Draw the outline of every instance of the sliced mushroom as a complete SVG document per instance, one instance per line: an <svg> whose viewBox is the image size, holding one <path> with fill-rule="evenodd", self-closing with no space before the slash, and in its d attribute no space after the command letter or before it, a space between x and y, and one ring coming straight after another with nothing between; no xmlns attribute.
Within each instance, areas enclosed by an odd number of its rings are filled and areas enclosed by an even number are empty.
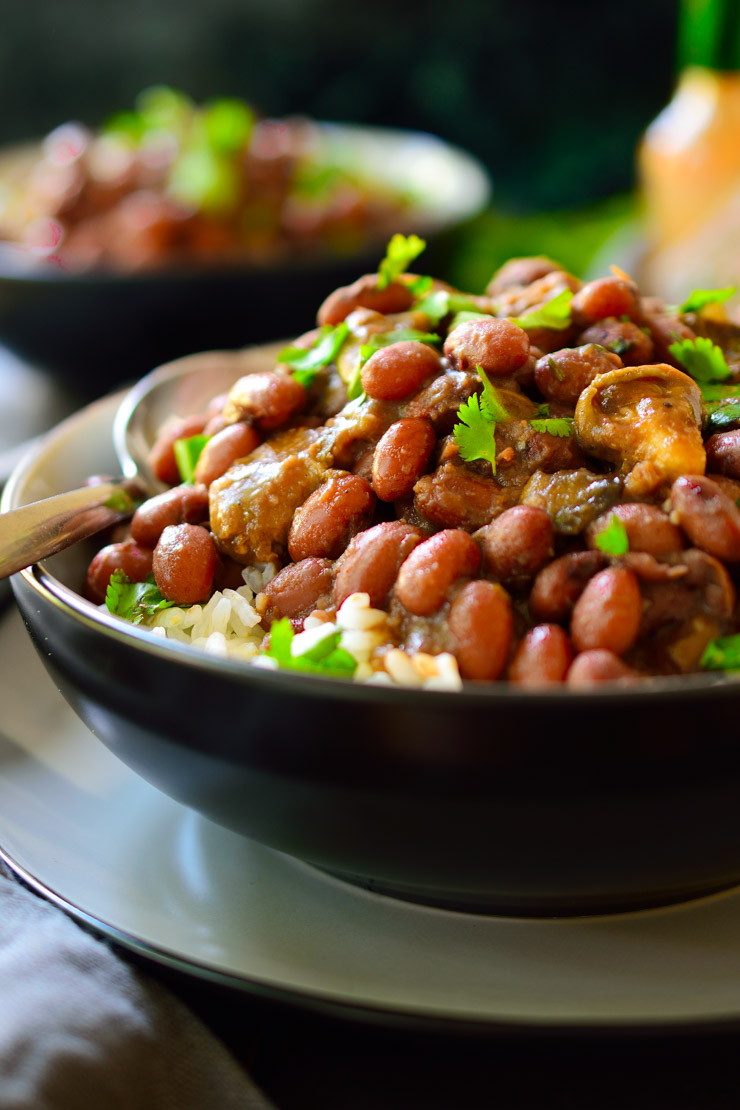
<svg viewBox="0 0 740 1110"><path fill-rule="evenodd" d="M706 466L706 456L701 433L702 416L701 395L698 386L689 376L665 363L617 369L597 377L581 394L575 411L575 428L578 441L585 450L618 466L625 479L625 493L635 498L648 496L673 481L682 474L703 474Z"/></svg>

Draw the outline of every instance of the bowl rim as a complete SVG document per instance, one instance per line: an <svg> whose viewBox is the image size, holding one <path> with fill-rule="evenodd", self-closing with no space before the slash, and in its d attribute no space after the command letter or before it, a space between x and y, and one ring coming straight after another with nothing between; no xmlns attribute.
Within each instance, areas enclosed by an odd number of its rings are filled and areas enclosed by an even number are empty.
<svg viewBox="0 0 740 1110"><path fill-rule="evenodd" d="M21 244L0 238L0 281L47 285L58 283L83 286L94 285L155 285L163 280L183 283L198 278L263 276L330 268L344 262L371 258L388 238L388 233L371 233L359 251L347 255L334 253L327 249L267 259L262 262L248 257L202 266L184 262L138 271L116 270L111 268L69 269L55 256L40 258L29 253ZM491 175L480 159L463 148L431 132L417 129L317 120L308 121L326 138L394 144L400 150L404 144L418 143L447 157L456 172L456 187L442 205L431 198L426 202L412 204L408 214L403 215L403 224L412 224L414 212L418 212L416 233L432 235L447 231L477 216L491 200L494 186ZM0 149L0 180L3 162L33 150L42 140L13 144Z"/></svg>
<svg viewBox="0 0 740 1110"><path fill-rule="evenodd" d="M421 699L432 708L469 708L500 704L514 708L536 698L538 707L579 707L618 699L620 704L636 704L661 700L690 700L702 694L718 697L737 697L740 692L740 674L715 673L649 677L619 686L610 682L581 691L561 686L521 689L501 681L481 683L463 682L462 690L448 691L375 684L257 667L244 661L210 655L184 644L157 637L144 628L130 624L83 597L58 578L43 562L15 574L11 580L16 595L29 588L39 605L50 605L88 630L156 658L179 663L192 670L229 678L249 687L264 684L268 690L293 692L323 699L373 701L395 705L415 704ZM82 407L55 426L28 449L11 474L0 497L0 512L23 504L22 488L35 470L42 467L47 454L90 423L108 424L105 434L112 436L112 421L127 390L119 390Z"/></svg>

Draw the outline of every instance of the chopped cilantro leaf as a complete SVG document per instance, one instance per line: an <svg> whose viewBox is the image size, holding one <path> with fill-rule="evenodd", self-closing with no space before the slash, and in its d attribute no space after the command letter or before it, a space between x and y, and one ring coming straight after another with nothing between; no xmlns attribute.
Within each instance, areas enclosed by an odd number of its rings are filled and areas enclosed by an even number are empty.
<svg viewBox="0 0 740 1110"><path fill-rule="evenodd" d="M289 347L284 349L279 353L277 361L289 365L294 378L307 388L312 384L318 370L331 364L336 358L349 333L349 325L344 321L335 326L326 325L320 329L317 339L310 348Z"/></svg>
<svg viewBox="0 0 740 1110"><path fill-rule="evenodd" d="M450 309L449 305L450 295L447 290L440 289L428 294L418 301L413 306L414 310L422 313L429 317L432 322L436 324L449 313Z"/></svg>
<svg viewBox="0 0 740 1110"><path fill-rule="evenodd" d="M478 366L477 371L483 383L483 391L481 395L473 395L458 409L457 416L460 422L453 427L453 436L463 459L469 462L479 459L490 461L495 475L496 464L495 423L509 420L510 416L500 399L497 392L482 368Z"/></svg>
<svg viewBox="0 0 740 1110"><path fill-rule="evenodd" d="M553 376L556 380L561 382L565 380L565 375L556 362L552 357L548 357L548 366Z"/></svg>
<svg viewBox="0 0 740 1110"><path fill-rule="evenodd" d="M733 296L737 291L737 285L711 290L698 289L691 292L687 298L678 308L679 313L697 313L710 304L722 304Z"/></svg>
<svg viewBox="0 0 740 1110"><path fill-rule="evenodd" d="M472 318L485 317L491 314L480 312L478 304L468 296L451 290L439 289L413 304L414 310L428 316L434 323L438 323L442 318L452 313L459 314L470 313ZM452 324L448 330L452 331ZM465 322L461 320L457 323Z"/></svg>
<svg viewBox="0 0 740 1110"><path fill-rule="evenodd" d="M723 401L711 402L704 404L708 415L707 424L707 429L711 431L728 427L740 421L740 399Z"/></svg>
<svg viewBox="0 0 740 1110"><path fill-rule="evenodd" d="M495 422L504 422L510 420L510 415L502 403L497 391L480 365L475 368L483 383L482 407L489 419Z"/></svg>
<svg viewBox="0 0 740 1110"><path fill-rule="evenodd" d="M391 331L371 335L368 343L361 346L361 362L363 363L374 353L381 348L398 342L409 341L414 341L432 344L440 343L440 336L434 333L425 332L412 328L399 328Z"/></svg>
<svg viewBox="0 0 740 1110"><path fill-rule="evenodd" d="M458 409L457 416L460 423L455 424L453 431L454 439L464 460L470 462L479 459L488 460L492 465L494 475L496 470L495 422L491 420L481 403L480 395L474 394Z"/></svg>
<svg viewBox="0 0 740 1110"><path fill-rule="evenodd" d="M554 417L541 419L537 418L528 421L535 431L547 433L561 438L565 438L571 435L573 430L573 419L566 417Z"/></svg>
<svg viewBox="0 0 740 1110"><path fill-rule="evenodd" d="M386 254L378 268L378 279L376 288L383 289L395 281L424 250L426 246L426 242L416 235L406 236L396 232L388 243Z"/></svg>
<svg viewBox="0 0 740 1110"><path fill-rule="evenodd" d="M675 342L669 346L670 353L683 367L690 376L700 383L721 381L731 377L732 373L728 366L723 351L707 337L698 337L694 340L684 340Z"/></svg>
<svg viewBox="0 0 740 1110"><path fill-rule="evenodd" d="M425 296L432 288L434 281L431 275L422 275L408 282L408 286L413 295L418 298Z"/></svg>
<svg viewBox="0 0 740 1110"><path fill-rule="evenodd" d="M361 356L356 368L350 381L347 386L347 394L348 400L362 399L361 404L366 396L363 389L361 379L361 372L363 364L366 359L362 357L363 346L361 349Z"/></svg>
<svg viewBox="0 0 740 1110"><path fill-rule="evenodd" d="M627 531L623 522L617 515L612 513L605 528L595 536L594 543L598 550L608 555L619 556L626 554L629 549L629 543Z"/></svg>
<svg viewBox="0 0 740 1110"><path fill-rule="evenodd" d="M740 385L733 385L714 383L706 383L702 382L700 385L700 391L704 402L725 401L729 399L740 398Z"/></svg>
<svg viewBox="0 0 740 1110"><path fill-rule="evenodd" d="M203 434L198 434L189 437L176 440L174 444L174 451L175 459L182 483L194 485L196 465L204 448L210 437Z"/></svg>
<svg viewBox="0 0 740 1110"><path fill-rule="evenodd" d="M708 643L700 659L700 667L705 670L735 670L740 669L740 633L732 636L714 639Z"/></svg>
<svg viewBox="0 0 740 1110"><path fill-rule="evenodd" d="M570 304L574 296L570 289L564 289L548 302L520 317L513 317L513 322L525 329L546 328L556 330L565 330L571 325L571 313Z"/></svg>
<svg viewBox="0 0 740 1110"><path fill-rule="evenodd" d="M264 654L275 660L280 668L296 671L339 677L350 677L355 671L357 664L355 659L345 650L338 646L342 635L340 630L324 637L309 650L301 654L294 655L292 650L295 634L291 624L287 617L273 623L270 630L269 646Z"/></svg>
<svg viewBox="0 0 740 1110"><path fill-rule="evenodd" d="M113 573L106 591L105 604L109 612L138 625L147 617L153 616L156 612L173 606L178 603L164 598L156 585L153 575L143 582L133 582L118 568Z"/></svg>

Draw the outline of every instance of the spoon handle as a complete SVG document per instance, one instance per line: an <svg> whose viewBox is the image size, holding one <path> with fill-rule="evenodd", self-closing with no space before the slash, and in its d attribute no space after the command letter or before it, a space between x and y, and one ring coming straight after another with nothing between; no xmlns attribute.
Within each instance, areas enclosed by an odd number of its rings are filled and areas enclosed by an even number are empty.
<svg viewBox="0 0 740 1110"><path fill-rule="evenodd" d="M136 480L122 478L104 482L50 497L7 512L0 515L0 580L79 541L87 538L107 527L131 515L147 494Z"/></svg>

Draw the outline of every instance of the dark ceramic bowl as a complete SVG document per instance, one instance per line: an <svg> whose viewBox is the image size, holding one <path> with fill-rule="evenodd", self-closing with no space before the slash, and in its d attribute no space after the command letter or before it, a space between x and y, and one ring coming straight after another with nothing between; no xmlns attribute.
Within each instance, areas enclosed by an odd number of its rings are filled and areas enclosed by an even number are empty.
<svg viewBox="0 0 740 1110"><path fill-rule="evenodd" d="M237 348L285 334L295 335L314 326L316 307L331 290L375 269L385 250L389 228L368 235L360 251L342 255L324 250L261 264L254 261L203 268L173 268L137 273L107 271L69 272L52 259L41 261L16 245L0 243L0 341L30 362L54 374L88 398L98 397L116 385L138 378L156 365L191 352L220 348ZM397 229L418 234L426 239L425 272L447 272L457 230L484 208L491 194L490 176L474 157L430 134L384 128L321 124L321 132L345 158L387 184L411 193L416 199ZM26 151L26 147L0 156L0 184L14 162Z"/></svg>
<svg viewBox="0 0 740 1110"><path fill-rule="evenodd" d="M385 688L256 669L233 661L221 661L117 621L77 595L90 553L79 547L14 577L15 596L40 656L73 708L101 741L157 788L224 825L351 880L403 897L449 906L531 914L590 912L656 904L740 882L740 685L734 680L698 676L590 693L522 693L501 684L469 685L460 694ZM4 493L5 509L77 484L88 474L116 468L110 429L118 398L101 400L65 422L16 470Z"/></svg>

